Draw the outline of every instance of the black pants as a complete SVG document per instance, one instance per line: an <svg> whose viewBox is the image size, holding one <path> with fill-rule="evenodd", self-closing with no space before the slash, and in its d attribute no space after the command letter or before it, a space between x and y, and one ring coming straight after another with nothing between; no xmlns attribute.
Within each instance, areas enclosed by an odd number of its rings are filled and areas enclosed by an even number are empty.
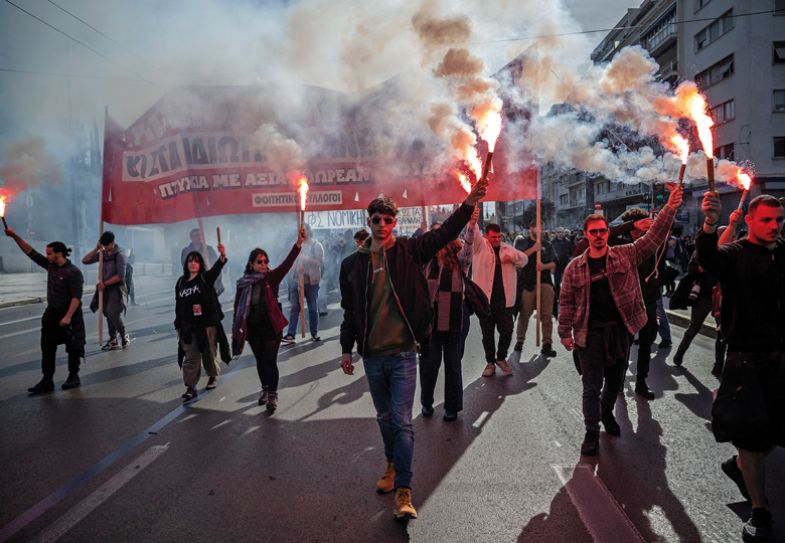
<svg viewBox="0 0 785 543"><path fill-rule="evenodd" d="M421 405L426 406L432 406L434 402L434 392L443 356L445 372L445 393L444 410L457 413L462 410L462 398L461 343L461 332L433 332L427 351L420 359L419 369L421 386Z"/></svg>
<svg viewBox="0 0 785 543"><path fill-rule="evenodd" d="M40 341L42 354L42 373L45 379L52 379L55 373L56 354L58 345L63 344L67 344L69 331L67 327L60 326L59 322L64 314L50 314L47 310L42 319L42 324ZM68 372L74 374L78 374L83 351L67 347L68 357Z"/></svg>
<svg viewBox="0 0 785 543"><path fill-rule="evenodd" d="M273 392L277 391L279 379L279 372L277 366L277 359L281 338L262 338L253 336L249 336L248 341L256 360L257 371L261 382L262 388Z"/></svg>
<svg viewBox="0 0 785 543"><path fill-rule="evenodd" d="M694 304L691 309L691 316L689 325L677 349L675 356L677 358L683 358L692 341L699 332L706 318L710 314L712 307L712 298L699 298Z"/></svg>
<svg viewBox="0 0 785 543"><path fill-rule="evenodd" d="M590 329L587 334L586 347L576 349L582 374L583 393L582 404L586 431L599 431L599 426L602 413L612 413L619 393L623 385L628 363L623 344L620 348L618 342L608 342L608 335L601 330ZM619 341L626 341L629 346L629 338L620 334L628 334L619 323L618 335Z"/></svg>
<svg viewBox="0 0 785 543"><path fill-rule="evenodd" d="M639 342L637 358L637 370L636 381L640 383L645 382L649 372L650 366L651 348L657 336L658 328L656 310L656 301L645 305L647 317L647 321L643 328L639 331Z"/></svg>
<svg viewBox="0 0 785 543"><path fill-rule="evenodd" d="M513 328L512 308L498 307L492 307L490 316L486 319L482 319L480 323L482 332L482 340L487 364L494 363L497 361L506 359L512 336ZM498 329L499 335L498 347L496 347L495 340L495 330Z"/></svg>

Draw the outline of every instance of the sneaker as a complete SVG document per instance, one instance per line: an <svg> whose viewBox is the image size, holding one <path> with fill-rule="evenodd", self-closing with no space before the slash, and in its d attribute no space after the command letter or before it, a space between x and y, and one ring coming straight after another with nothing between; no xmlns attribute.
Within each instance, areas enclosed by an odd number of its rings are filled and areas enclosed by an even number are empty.
<svg viewBox="0 0 785 543"><path fill-rule="evenodd" d="M69 373L67 378L65 382L61 386L62 390L67 390L75 388L80 386L80 380L78 374L74 373Z"/></svg>
<svg viewBox="0 0 785 543"><path fill-rule="evenodd" d="M493 363L488 363L482 373L483 378L484 377L492 377L495 373L495 364Z"/></svg>
<svg viewBox="0 0 785 543"><path fill-rule="evenodd" d="M282 338L282 342L285 344L295 344L295 338L292 334L288 334Z"/></svg>
<svg viewBox="0 0 785 543"><path fill-rule="evenodd" d="M658 347L662 349L672 348L672 341L669 339L664 339L659 343Z"/></svg>
<svg viewBox="0 0 785 543"><path fill-rule="evenodd" d="M209 377L206 387L207 390L212 390L216 388L217 386L217 377Z"/></svg>
<svg viewBox="0 0 785 543"><path fill-rule="evenodd" d="M321 340L320 336L316 335L314 336L312 336L311 339L314 342L320 342Z"/></svg>
<svg viewBox="0 0 785 543"><path fill-rule="evenodd" d="M411 489L406 487L401 487L396 489L394 515L396 519L413 519L417 518L417 513L411 501Z"/></svg>
<svg viewBox="0 0 785 543"><path fill-rule="evenodd" d="M761 508L753 508L750 518L743 526L742 536L743 542L758 542L769 541L772 531L772 518L771 514L767 509Z"/></svg>
<svg viewBox="0 0 785 543"><path fill-rule="evenodd" d="M721 463L721 468L725 475L735 483L745 500L750 501L750 496L747 490L743 475L737 464L737 456L735 455L729 459Z"/></svg>
<svg viewBox="0 0 785 543"><path fill-rule="evenodd" d="M276 391L269 391L268 395L266 407L267 412L271 414L274 413L277 408L278 395Z"/></svg>
<svg viewBox="0 0 785 543"><path fill-rule="evenodd" d="M583 442L581 446L581 454L588 456L594 456L598 454L599 448L599 431L587 431Z"/></svg>
<svg viewBox="0 0 785 543"><path fill-rule="evenodd" d="M547 357L556 357L557 355L556 351L553 349L551 344L549 343L544 343L542 348L541 350L541 354Z"/></svg>
<svg viewBox="0 0 785 543"><path fill-rule="evenodd" d="M505 376L510 376L513 374L513 370L505 359L497 360L497 364L500 368Z"/></svg>
<svg viewBox="0 0 785 543"><path fill-rule="evenodd" d="M517 352L522 352L523 342L521 341L517 341L514 346L514 351Z"/></svg>
<svg viewBox="0 0 785 543"><path fill-rule="evenodd" d="M52 379L44 377L35 385L27 389L29 393L33 394L37 394L41 393L54 391L54 383Z"/></svg>
<svg viewBox="0 0 785 543"><path fill-rule="evenodd" d="M446 422L452 422L456 420L458 416L457 412L453 411L446 410L443 416L443 420Z"/></svg>
<svg viewBox="0 0 785 543"><path fill-rule="evenodd" d="M424 417L431 417L434 413L434 408L431 406L427 406L423 405L422 408L421 412Z"/></svg>
<svg viewBox="0 0 785 543"><path fill-rule="evenodd" d="M181 396L185 402L189 401L197 397L197 391L195 387L188 386L185 393Z"/></svg>
<svg viewBox="0 0 785 543"><path fill-rule="evenodd" d="M381 478L377 481L376 486L378 493L388 493L394 491L394 487L395 471L393 462L388 462L385 472Z"/></svg>
<svg viewBox="0 0 785 543"><path fill-rule="evenodd" d="M603 413L601 420L607 434L614 436L620 436L621 434L620 427L613 414L614 413Z"/></svg>
<svg viewBox="0 0 785 543"><path fill-rule="evenodd" d="M261 406L266 404L268 400L268 396L269 394L267 389L262 389L258 401L258 405Z"/></svg>
<svg viewBox="0 0 785 543"><path fill-rule="evenodd" d="M121 348L125 348L129 345L130 341L130 338L128 334L126 334L122 336L121 344Z"/></svg>
<svg viewBox="0 0 785 543"><path fill-rule="evenodd" d="M655 399L655 393L649 389L645 383L637 383L635 387L635 393L640 396L648 400L652 400Z"/></svg>
<svg viewBox="0 0 785 543"><path fill-rule="evenodd" d="M118 343L116 339L117 338L113 338L109 340L101 347L102 352L103 351L109 351L114 350L118 348Z"/></svg>

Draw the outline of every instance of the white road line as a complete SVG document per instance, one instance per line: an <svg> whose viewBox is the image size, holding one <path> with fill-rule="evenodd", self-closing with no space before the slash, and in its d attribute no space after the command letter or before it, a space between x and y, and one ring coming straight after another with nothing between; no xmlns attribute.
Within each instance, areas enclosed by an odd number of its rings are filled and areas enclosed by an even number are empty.
<svg viewBox="0 0 785 543"><path fill-rule="evenodd" d="M214 430L224 426L228 424L230 424L231 420L227 419L218 423L209 429L211 430Z"/></svg>
<svg viewBox="0 0 785 543"><path fill-rule="evenodd" d="M41 319L41 315L37 315L35 316L4 322L0 322L0 326L10 325L13 324L30 321L33 320L39 320Z"/></svg>
<svg viewBox="0 0 785 543"><path fill-rule="evenodd" d="M40 327L36 327L38 328L24 330L0 336L0 339L5 339L17 336L31 333L40 331Z"/></svg>
<svg viewBox="0 0 785 543"><path fill-rule="evenodd" d="M558 441L554 440L554 443L557 447L561 448L562 446Z"/></svg>
<svg viewBox="0 0 785 543"><path fill-rule="evenodd" d="M95 491L73 507L36 537L35 543L47 543L56 541L82 520L96 509L109 498L161 455L168 450L169 444L152 446L136 459L124 468Z"/></svg>
<svg viewBox="0 0 785 543"><path fill-rule="evenodd" d="M552 466L571 499L585 526L592 536L594 543L615 543L621 541L628 543L638 542L645 543L645 540L610 492L600 479L594 475L592 467L586 464L580 464L576 466L556 465Z"/></svg>
<svg viewBox="0 0 785 543"><path fill-rule="evenodd" d="M472 427L476 428L480 428L488 417L490 413L487 411L483 411L477 419L472 425Z"/></svg>

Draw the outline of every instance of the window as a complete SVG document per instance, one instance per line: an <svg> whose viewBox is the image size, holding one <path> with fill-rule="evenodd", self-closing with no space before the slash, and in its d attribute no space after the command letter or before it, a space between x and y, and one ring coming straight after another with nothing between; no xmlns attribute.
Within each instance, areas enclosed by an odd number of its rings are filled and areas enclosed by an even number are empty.
<svg viewBox="0 0 785 543"><path fill-rule="evenodd" d="M732 161L734 160L734 155L735 147L734 142L726 145L721 146L714 149L714 155L716 159L726 159Z"/></svg>
<svg viewBox="0 0 785 543"><path fill-rule="evenodd" d="M785 158L785 137L773 137L774 149L774 158Z"/></svg>
<svg viewBox="0 0 785 543"><path fill-rule="evenodd" d="M569 197L567 194L564 194L560 195L559 200L560 206L567 206L569 202Z"/></svg>
<svg viewBox="0 0 785 543"><path fill-rule="evenodd" d="M775 15L785 15L785 0L775 0L774 7L775 11Z"/></svg>
<svg viewBox="0 0 785 543"><path fill-rule="evenodd" d="M785 63L785 42L774 42L773 47L773 63Z"/></svg>
<svg viewBox="0 0 785 543"><path fill-rule="evenodd" d="M773 112L785 112L785 89L778 89L773 91Z"/></svg>
<svg viewBox="0 0 785 543"><path fill-rule="evenodd" d="M710 3L711 0L695 0L695 10L696 12L705 6Z"/></svg>
<svg viewBox="0 0 785 543"><path fill-rule="evenodd" d="M733 55L731 55L713 65L709 68L697 74L694 79L698 86L704 89L730 77L734 72L734 59Z"/></svg>
<svg viewBox="0 0 785 543"><path fill-rule="evenodd" d="M675 35L677 31L676 22L676 9L674 8L657 22L641 39L641 45L650 52L668 39L671 35Z"/></svg>
<svg viewBox="0 0 785 543"><path fill-rule="evenodd" d="M734 28L733 10L731 9L725 13L720 17L712 22L695 35L695 47L696 51L700 51Z"/></svg>
<svg viewBox="0 0 785 543"><path fill-rule="evenodd" d="M710 114L716 124L721 124L733 120L735 117L735 100L730 100L710 109Z"/></svg>
<svg viewBox="0 0 785 543"><path fill-rule="evenodd" d="M596 195L600 195L605 194L609 192L609 181L597 181L595 184L595 193Z"/></svg>

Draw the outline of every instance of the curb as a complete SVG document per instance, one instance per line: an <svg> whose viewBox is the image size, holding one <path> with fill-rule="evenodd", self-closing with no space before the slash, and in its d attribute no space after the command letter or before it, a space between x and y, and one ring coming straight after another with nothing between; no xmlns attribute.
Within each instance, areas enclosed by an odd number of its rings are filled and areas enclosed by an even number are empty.
<svg viewBox="0 0 785 543"><path fill-rule="evenodd" d="M690 317L681 313L671 310L666 309L665 311L671 324L675 324L686 329L689 327L690 321ZM699 330L699 334L712 338L716 338L716 331L715 327L704 322Z"/></svg>
<svg viewBox="0 0 785 543"><path fill-rule="evenodd" d="M44 297L34 297L36 298L23 299L4 302L0 302L0 309L5 308L12 307L21 306L45 302L46 298Z"/></svg>

